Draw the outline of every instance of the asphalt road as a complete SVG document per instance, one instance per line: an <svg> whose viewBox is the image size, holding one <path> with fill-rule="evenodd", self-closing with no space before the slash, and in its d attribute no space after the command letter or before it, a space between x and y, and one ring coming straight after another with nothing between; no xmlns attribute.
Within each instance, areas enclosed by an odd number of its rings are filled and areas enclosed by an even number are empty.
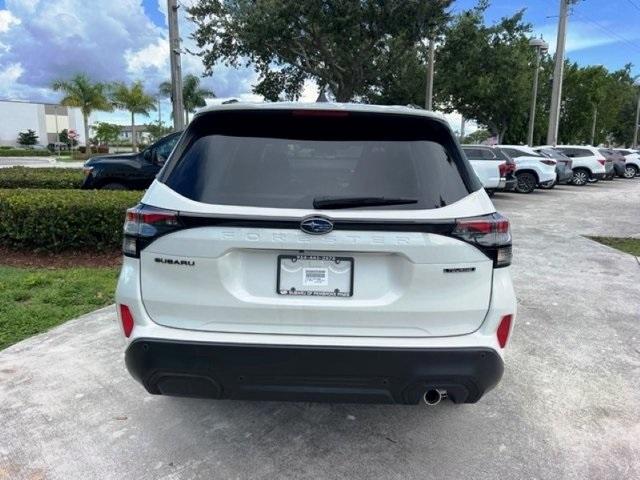
<svg viewBox="0 0 640 480"><path fill-rule="evenodd" d="M512 219L515 247L513 274L519 301L519 315L509 349L505 375L500 385L475 405L441 404L435 407L336 405L297 403L211 401L150 396L128 376L123 366L121 341L112 306L0 352L0 479L272 479L277 478L348 479L635 479L640 478L640 267L636 258L590 241L582 235L640 235L640 179L630 181L618 180L580 188L567 186L528 195L496 194L495 204Z"/></svg>

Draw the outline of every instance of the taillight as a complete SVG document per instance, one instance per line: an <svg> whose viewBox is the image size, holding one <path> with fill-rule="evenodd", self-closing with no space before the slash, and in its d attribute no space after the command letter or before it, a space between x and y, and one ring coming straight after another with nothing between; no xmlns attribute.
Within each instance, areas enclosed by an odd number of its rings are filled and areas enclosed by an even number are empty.
<svg viewBox="0 0 640 480"><path fill-rule="evenodd" d="M484 216L456 220L456 225L451 235L472 244L476 246L491 258L493 259L495 268L505 267L511 264L512 256L512 239L509 222L507 218L497 213Z"/></svg>
<svg viewBox="0 0 640 480"><path fill-rule="evenodd" d="M556 165L556 161L551 159L542 159L544 160L539 160L543 163L550 166L554 166Z"/></svg>
<svg viewBox="0 0 640 480"><path fill-rule="evenodd" d="M505 177L508 173L509 171L507 163L501 163L499 166L499 173L501 177Z"/></svg>
<svg viewBox="0 0 640 480"><path fill-rule="evenodd" d="M178 212L156 208L140 204L133 208L127 210L124 226L123 251L124 255L134 257L138 257L141 250L152 241L159 236L179 228Z"/></svg>
<svg viewBox="0 0 640 480"><path fill-rule="evenodd" d="M134 324L134 320L129 308L127 305L119 304L120 318L122 324L124 335L128 338L133 330Z"/></svg>
<svg viewBox="0 0 640 480"><path fill-rule="evenodd" d="M510 331L513 318L513 315L509 314L502 317L499 325L496 332L498 342L501 348L505 348L507 343Z"/></svg>
<svg viewBox="0 0 640 480"><path fill-rule="evenodd" d="M598 162L602 165L604 166L606 163L606 159L602 158L603 159L598 159Z"/></svg>

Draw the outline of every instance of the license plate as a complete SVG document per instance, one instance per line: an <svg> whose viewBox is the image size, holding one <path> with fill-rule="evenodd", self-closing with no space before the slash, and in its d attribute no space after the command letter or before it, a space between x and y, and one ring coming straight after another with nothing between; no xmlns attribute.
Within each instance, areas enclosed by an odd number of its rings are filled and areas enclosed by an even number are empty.
<svg viewBox="0 0 640 480"><path fill-rule="evenodd" d="M351 297L353 293L353 281L354 259L350 257L341 257L326 255L278 255L277 293L281 295L341 297Z"/></svg>

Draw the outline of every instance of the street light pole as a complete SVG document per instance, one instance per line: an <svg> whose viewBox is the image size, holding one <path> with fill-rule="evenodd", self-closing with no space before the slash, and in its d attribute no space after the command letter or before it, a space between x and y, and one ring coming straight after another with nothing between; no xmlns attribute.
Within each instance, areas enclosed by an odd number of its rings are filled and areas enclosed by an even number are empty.
<svg viewBox="0 0 640 480"><path fill-rule="evenodd" d="M427 74L426 91L425 108L430 111L433 110L433 89L434 73L435 51L435 39L429 39L428 54L428 67Z"/></svg>
<svg viewBox="0 0 640 480"><path fill-rule="evenodd" d="M638 138L640 123L640 92L639 92L638 96L637 111L636 109L635 126L634 131L633 146L634 148L638 148Z"/></svg>
<svg viewBox="0 0 640 480"><path fill-rule="evenodd" d="M541 57L548 49L548 44L541 39L534 38L529 41L529 45L535 47L536 57L535 68L533 80L532 95L531 107L529 119L529 126L528 130L527 143L529 146L533 146L533 141L535 124L536 108L540 65Z"/></svg>
<svg viewBox="0 0 640 480"><path fill-rule="evenodd" d="M179 35L177 10L178 10L177 0L167 0L168 6L168 15L169 37L170 51L171 81L172 91L171 96L173 108L173 115L174 131L183 130L185 125L184 118L184 108L182 82L180 38Z"/></svg>
<svg viewBox="0 0 640 480"><path fill-rule="evenodd" d="M556 55L554 72L550 113L549 114L549 122L547 136L547 144L553 146L557 146L561 101L565 51L566 35L566 31L569 0L560 0L560 8L558 30L556 48Z"/></svg>

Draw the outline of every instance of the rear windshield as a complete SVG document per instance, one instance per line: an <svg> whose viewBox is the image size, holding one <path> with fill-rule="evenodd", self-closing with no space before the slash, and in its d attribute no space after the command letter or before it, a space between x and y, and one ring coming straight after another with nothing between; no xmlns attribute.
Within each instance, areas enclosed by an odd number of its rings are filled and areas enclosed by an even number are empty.
<svg viewBox="0 0 640 480"><path fill-rule="evenodd" d="M391 115L372 115L322 116L300 112L265 112L204 115L194 121L179 159L167 169L165 184L183 196L203 203L246 206L286 208L313 208L313 198L326 197L350 198L357 197L377 197L411 199L416 201L405 205L379 206L365 208L418 209L437 208L460 200L476 187L448 129L435 120Z"/></svg>

